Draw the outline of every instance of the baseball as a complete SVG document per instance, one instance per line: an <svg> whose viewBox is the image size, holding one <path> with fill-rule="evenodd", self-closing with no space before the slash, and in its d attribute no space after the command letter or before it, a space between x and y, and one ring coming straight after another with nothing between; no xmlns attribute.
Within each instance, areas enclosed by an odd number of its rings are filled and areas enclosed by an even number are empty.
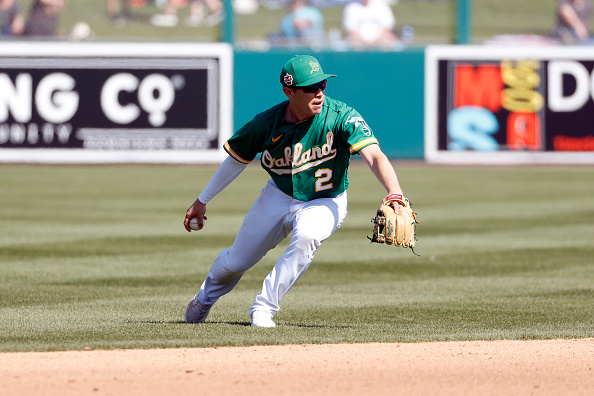
<svg viewBox="0 0 594 396"><path fill-rule="evenodd" d="M192 218L189 223L191 229L195 231L199 231L200 229L198 225L198 221L197 218Z"/></svg>

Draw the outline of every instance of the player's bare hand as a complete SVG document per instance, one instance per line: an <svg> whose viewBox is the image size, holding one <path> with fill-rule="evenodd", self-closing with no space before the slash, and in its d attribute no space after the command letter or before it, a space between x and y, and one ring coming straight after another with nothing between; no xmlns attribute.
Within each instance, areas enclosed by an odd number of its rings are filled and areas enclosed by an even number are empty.
<svg viewBox="0 0 594 396"><path fill-rule="evenodd" d="M206 204L204 204L197 199L188 209L185 216L183 224L186 231L191 232L192 230L190 226L190 221L192 218L196 218L198 223L198 229L202 229L204 227L204 223L207 218L205 214L206 212Z"/></svg>

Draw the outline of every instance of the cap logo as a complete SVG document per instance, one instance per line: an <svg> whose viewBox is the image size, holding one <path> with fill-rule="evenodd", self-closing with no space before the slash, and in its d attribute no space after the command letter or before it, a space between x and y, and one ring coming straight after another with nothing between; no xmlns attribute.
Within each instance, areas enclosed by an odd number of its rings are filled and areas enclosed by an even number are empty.
<svg viewBox="0 0 594 396"><path fill-rule="evenodd" d="M320 71L320 68L319 63L312 61L310 61L309 64L311 66L311 70L310 74L313 74Z"/></svg>
<svg viewBox="0 0 594 396"><path fill-rule="evenodd" d="M289 86L293 84L293 76L287 73L284 77L284 83Z"/></svg>

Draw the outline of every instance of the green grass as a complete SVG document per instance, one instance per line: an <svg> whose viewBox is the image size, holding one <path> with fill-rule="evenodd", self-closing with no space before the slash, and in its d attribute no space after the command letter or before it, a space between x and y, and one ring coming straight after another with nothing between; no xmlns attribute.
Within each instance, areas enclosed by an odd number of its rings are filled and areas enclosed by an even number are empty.
<svg viewBox="0 0 594 396"><path fill-rule="evenodd" d="M254 329L249 326L248 309L283 247L279 246L244 276L238 286L215 305L205 325L183 324L184 308L201 283L217 253L231 244L245 213L267 179L263 170L252 165L208 206L208 226L199 233L186 233L182 226L183 214L216 168L209 166L94 166L0 165L0 351L13 351L116 348L193 347L233 345L359 342L412 342L446 340L578 338L594 337L594 170L590 167L521 167L499 168L438 167L412 163L396 165L402 184L419 214L417 257L406 249L368 244L370 220L384 192L368 170L358 162L350 169L349 214L343 226L321 246L310 268L283 301L275 329Z"/></svg>
<svg viewBox="0 0 594 396"><path fill-rule="evenodd" d="M64 31L69 31L76 22L84 21L89 24L98 41L140 40L175 41L218 41L221 36L220 27L186 27L181 23L175 27L154 27L149 22L150 16L163 11L151 3L139 9L131 9L136 18L123 25L115 25L108 19L104 0L71 0L66 9L60 13L61 26ZM553 31L556 0L527 0L520 2L512 0L476 0L471 2L472 19L471 23L473 39L478 42L495 35L506 34L527 34L548 35ZM396 18L398 29L405 25L412 25L415 29L415 38L418 45L433 43L454 43L455 36L456 1L400 0L392 8ZM238 41L261 40L266 38L267 34L278 30L280 20L287 10L283 9L271 10L262 5L254 15L235 15L235 34ZM343 7L322 8L326 31L333 29L341 30ZM20 4L26 15L32 0L23 0ZM188 14L188 6L178 10L182 21Z"/></svg>

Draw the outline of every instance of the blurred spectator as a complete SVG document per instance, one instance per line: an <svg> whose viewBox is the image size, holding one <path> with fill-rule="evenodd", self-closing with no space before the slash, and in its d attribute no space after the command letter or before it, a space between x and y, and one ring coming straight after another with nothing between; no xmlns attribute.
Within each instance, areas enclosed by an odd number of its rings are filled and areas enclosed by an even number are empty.
<svg viewBox="0 0 594 396"><path fill-rule="evenodd" d="M232 4L234 13L241 15L251 15L255 14L258 10L260 6L260 0L233 0Z"/></svg>
<svg viewBox="0 0 594 396"><path fill-rule="evenodd" d="M71 41L82 41L91 39L95 36L87 22L76 22L72 28L68 37Z"/></svg>
<svg viewBox="0 0 594 396"><path fill-rule="evenodd" d="M188 26L198 26L202 24L209 26L214 26L220 24L225 17L222 0L189 0L190 14L184 23ZM153 15L150 20L153 25L158 26L176 26L179 21L177 14L178 9L188 3L188 0L169 0L166 6L163 14ZM209 15L205 17L205 4L209 11Z"/></svg>
<svg viewBox="0 0 594 396"><path fill-rule="evenodd" d="M553 34L553 38L564 44L592 44L592 39L590 35L589 29L592 10L592 5L590 0L558 0L556 27Z"/></svg>
<svg viewBox="0 0 594 396"><path fill-rule="evenodd" d="M61 35L59 28L59 21L58 17L61 10L65 8L66 4L66 0L35 0L32 5L24 31L24 35L29 36L47 36L56 36Z"/></svg>
<svg viewBox="0 0 594 396"><path fill-rule="evenodd" d="M324 22L323 15L316 7L310 6L306 0L292 0L289 6L291 11L280 20L280 32L268 36L272 43L277 45L290 44L322 44L325 39Z"/></svg>
<svg viewBox="0 0 594 396"><path fill-rule="evenodd" d="M18 5L14 0L0 0L0 22L1 34L4 36L17 36L23 34L25 23L24 18Z"/></svg>
<svg viewBox="0 0 594 396"><path fill-rule="evenodd" d="M396 23L394 15L386 0L360 0L351 2L345 7L343 15L343 27L348 42L354 47L374 46L375 47L392 47L398 43L398 37L394 31Z"/></svg>
<svg viewBox="0 0 594 396"><path fill-rule="evenodd" d="M144 0L142 3L136 2L131 2L128 0L106 0L106 6L107 14L110 20L113 23L117 25L123 25L128 20L132 19L132 15L130 11L129 3L132 5L140 4L144 5Z"/></svg>
<svg viewBox="0 0 594 396"><path fill-rule="evenodd" d="M316 7L310 6L306 0L291 0L290 7L291 12L282 18L281 23L281 30L286 37L291 38L299 38L309 40L322 40L324 37L324 22L322 14Z"/></svg>

